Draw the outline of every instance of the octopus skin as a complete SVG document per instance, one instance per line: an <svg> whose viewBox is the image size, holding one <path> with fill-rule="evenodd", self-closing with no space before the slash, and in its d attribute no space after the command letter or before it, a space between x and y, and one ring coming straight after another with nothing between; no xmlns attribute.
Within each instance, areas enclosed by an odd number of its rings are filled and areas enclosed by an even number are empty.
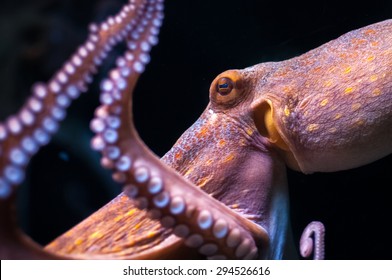
<svg viewBox="0 0 392 280"><path fill-rule="evenodd" d="M241 70L228 70L214 80L210 89L210 103L198 121L184 133L170 151L160 160L150 152L137 135L132 119L132 92L138 78L149 61L149 51L157 42L156 37L163 18L161 1L131 1L119 15L98 26L92 26L90 38L56 76L46 84L37 84L33 89L33 95L18 114L10 117L0 127L2 161L0 165L3 174L0 182L3 200L0 205L2 230L0 240L5 245L0 254L6 258L182 258L205 257L214 259L237 258L282 258L288 231L286 165L306 173L347 169L368 163L390 153L391 127L391 21L382 22L354 31L303 55L286 61L261 64ZM42 250L19 232L13 218L13 203L16 193L16 186L23 180L25 167L33 154L50 140L72 99L77 98L110 47L121 41L126 41L128 50L117 60L116 67L101 84L100 105L90 126L96 135L92 141L92 148L102 153L101 166L113 170L113 179L124 186L124 193ZM365 149L370 141L375 141L374 149ZM356 90L361 90L362 96L355 95ZM321 231L319 227L315 227L316 235ZM323 255L315 252L316 259ZM316 248L323 246L317 241Z"/></svg>

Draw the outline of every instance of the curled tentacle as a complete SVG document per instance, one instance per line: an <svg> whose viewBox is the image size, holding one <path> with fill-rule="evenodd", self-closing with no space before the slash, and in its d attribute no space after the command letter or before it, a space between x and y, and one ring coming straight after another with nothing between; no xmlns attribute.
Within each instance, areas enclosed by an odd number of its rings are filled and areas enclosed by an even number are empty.
<svg viewBox="0 0 392 280"><path fill-rule="evenodd" d="M268 249L268 235L264 229L233 211L192 184L163 164L141 141L135 129L132 118L132 92L139 75L144 69L145 64L149 61L148 51L155 42L155 35L162 19L162 13L159 4L151 14L149 23L134 37L129 38L128 46L129 50L123 57L118 60L117 68L111 71L108 79L101 84L101 106L96 110L95 118L91 123L92 130L97 134L92 141L92 147L96 150L101 151L103 155L101 163L106 168L114 170L113 179L124 185L124 192L135 201L139 209L148 209L151 217L159 220L163 227L172 228L175 235L183 239L186 246L197 249L200 254L213 258L238 258L247 259L262 258Z"/></svg>
<svg viewBox="0 0 392 280"><path fill-rule="evenodd" d="M300 249L301 257L309 258L313 252L313 259L320 260L324 259L325 249L324 251L325 243L324 245L325 228L322 222L314 221L307 225L307 226L304 230L301 236L300 243Z"/></svg>
<svg viewBox="0 0 392 280"><path fill-rule="evenodd" d="M58 130L59 124L66 116L66 110L74 99L78 98L81 92L87 90L87 85L92 79L92 75L114 45L124 40L127 35L131 34L144 25L144 14L149 5L149 0L130 0L116 16L110 17L104 22L98 25L94 24L90 25L90 33L87 39L55 75L46 83L38 83L33 86L31 95L19 112L0 123L0 242L8 245L1 248L0 255L4 258L43 258L56 257L52 254L46 253L19 231L14 216L14 202L16 195L17 186L24 180L26 167L32 156L37 153L39 149L50 141L52 135Z"/></svg>

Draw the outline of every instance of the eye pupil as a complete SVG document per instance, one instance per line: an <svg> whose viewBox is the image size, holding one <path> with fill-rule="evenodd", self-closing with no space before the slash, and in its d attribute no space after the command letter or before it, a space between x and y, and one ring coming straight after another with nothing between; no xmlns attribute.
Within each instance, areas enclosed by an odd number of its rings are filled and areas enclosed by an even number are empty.
<svg viewBox="0 0 392 280"><path fill-rule="evenodd" d="M217 92L222 95L227 95L233 90L234 86L234 84L232 80L228 78L221 78L218 80L217 87Z"/></svg>

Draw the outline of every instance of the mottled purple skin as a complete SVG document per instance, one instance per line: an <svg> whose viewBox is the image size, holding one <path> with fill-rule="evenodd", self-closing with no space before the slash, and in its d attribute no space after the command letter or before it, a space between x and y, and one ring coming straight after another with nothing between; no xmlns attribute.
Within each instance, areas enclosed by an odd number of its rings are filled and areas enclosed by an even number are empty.
<svg viewBox="0 0 392 280"><path fill-rule="evenodd" d="M211 104L194 125L185 132L174 146L162 159L166 164L175 169L183 176L201 188L213 197L254 222L262 226L269 232L271 244L269 258L282 258L284 249L284 243L288 221L288 212L287 187L285 167L278 154L272 149L268 149L271 145L257 133L250 114L245 112L241 117L242 108L238 111L234 108L229 111L220 111L215 105Z"/></svg>
<svg viewBox="0 0 392 280"><path fill-rule="evenodd" d="M369 163L391 153L392 147L392 89L392 19L350 32L303 55L283 62L261 64L245 69L243 74L258 82L252 85L256 103L260 103L270 99L274 112L274 124L285 144L283 155L287 164L291 167L306 173L321 171L334 171L352 168Z"/></svg>

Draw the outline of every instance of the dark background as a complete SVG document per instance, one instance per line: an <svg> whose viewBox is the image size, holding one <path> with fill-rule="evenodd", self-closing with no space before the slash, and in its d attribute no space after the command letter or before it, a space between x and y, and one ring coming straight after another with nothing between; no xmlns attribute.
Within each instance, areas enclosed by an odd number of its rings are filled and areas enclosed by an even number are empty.
<svg viewBox="0 0 392 280"><path fill-rule="evenodd" d="M286 59L301 54L353 29L392 17L392 1L316 1L312 3L244 0L236 1L175 1L166 0L165 17L159 45L152 51L152 61L138 83L135 104L136 125L142 137L154 152L161 156L172 146L175 141L197 118L208 103L208 89L211 81L222 71L233 68L242 68L266 61ZM98 154L88 149L92 134L89 129L89 122L98 103L97 81L89 92L73 103L68 116L51 143L36 155L29 166L26 180L19 194L19 217L21 225L37 241L44 245L99 208L120 192L120 187L112 183L109 174L100 167ZM389 156L370 165L352 170L327 174L304 175L290 171L289 176L292 224L295 240L299 240L302 229L312 220L320 220L326 225L326 259L392 259L392 232L390 224L392 211L390 191L392 184L392 157ZM28 96L31 85L36 81L47 81L86 37L88 23L99 21L116 12L124 1L114 0L66 0L62 1L40 0L18 1L2 1L0 9L0 120L16 112ZM95 79L99 81L112 64L114 59L109 59Z"/></svg>

